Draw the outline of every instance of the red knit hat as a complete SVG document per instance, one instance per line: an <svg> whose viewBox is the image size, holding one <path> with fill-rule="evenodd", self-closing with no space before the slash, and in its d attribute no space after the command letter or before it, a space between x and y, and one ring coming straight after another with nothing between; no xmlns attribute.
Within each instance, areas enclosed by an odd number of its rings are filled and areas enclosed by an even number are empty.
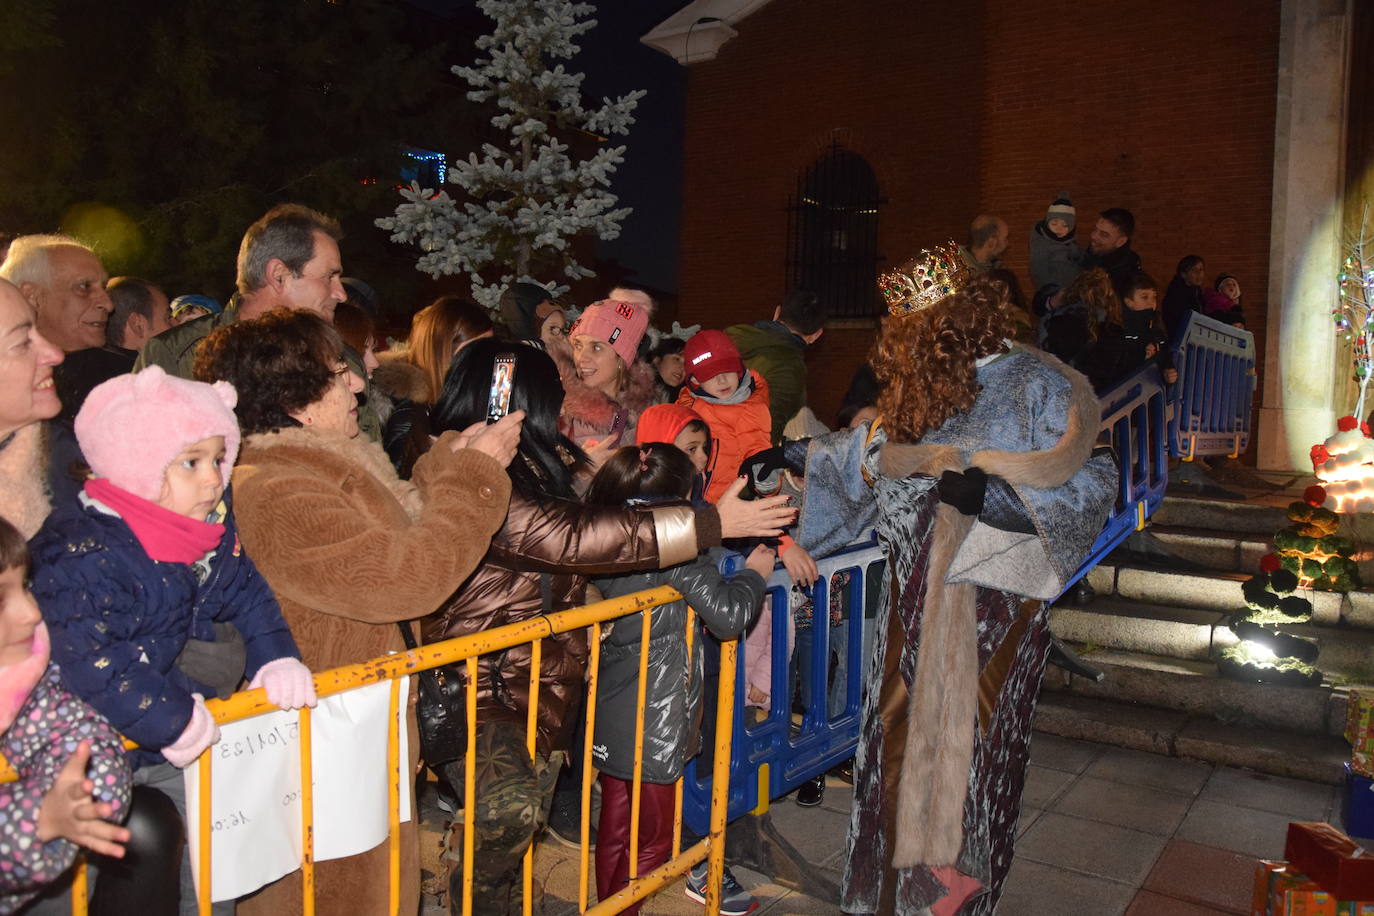
<svg viewBox="0 0 1374 916"><path fill-rule="evenodd" d="M675 404L660 404L648 407L641 413L636 430L636 445L642 445L653 442L672 444L685 427L693 421L706 423L699 414L689 408Z"/></svg>
<svg viewBox="0 0 1374 916"><path fill-rule="evenodd" d="M726 372L736 372L743 376L745 367L738 350L729 336L721 330L704 330L696 332L686 344L683 355L686 373L699 384Z"/></svg>

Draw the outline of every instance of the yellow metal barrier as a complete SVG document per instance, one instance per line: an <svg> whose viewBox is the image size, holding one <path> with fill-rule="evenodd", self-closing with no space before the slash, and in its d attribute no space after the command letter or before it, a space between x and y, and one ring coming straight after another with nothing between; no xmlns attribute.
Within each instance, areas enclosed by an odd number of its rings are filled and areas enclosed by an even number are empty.
<svg viewBox="0 0 1374 916"><path fill-rule="evenodd" d="M717 703L709 837L681 852L682 780L676 783L672 856L668 862L645 875L636 874L647 661L652 609L683 598L668 585L604 601L314 674L317 695L323 697L388 680L392 683L388 743L390 855L390 912L396 915L400 905L399 793L411 777L399 755L398 707L400 678L443 665L465 662L468 749L465 760L464 811L472 811L475 803L478 656L525 644L531 644L530 710L527 725L527 749L534 755L542 640L561 633L590 627L586 732L583 744L582 826L578 907L589 916L607 916L664 888L704 859L709 859L706 904L707 916L718 916L722 881L738 640L722 643ZM636 724L635 774L632 792L629 885L615 894L591 907L589 843L593 741L602 623L643 612ZM314 916L315 892L310 710L301 709L300 742L303 851L301 874L305 915ZM194 815L199 836L198 902L201 914L210 914L211 812L211 754L203 754L199 761L200 811ZM259 687L205 705L221 725L277 709ZM470 916L472 910L474 818L463 818L462 913ZM86 914L85 863L80 864L73 887L72 912L77 916ZM532 913L532 845L522 865L523 910ZM695 614L689 608L686 632L689 665L695 630ZM8 762L0 758L0 783L18 779Z"/></svg>

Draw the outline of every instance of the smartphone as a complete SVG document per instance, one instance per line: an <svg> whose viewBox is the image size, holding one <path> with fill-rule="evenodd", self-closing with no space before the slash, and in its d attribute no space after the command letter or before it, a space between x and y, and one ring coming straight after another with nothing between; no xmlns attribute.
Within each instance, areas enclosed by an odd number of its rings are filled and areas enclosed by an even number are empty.
<svg viewBox="0 0 1374 916"><path fill-rule="evenodd" d="M511 395L516 364L515 353L501 353L495 358L492 375L486 419L488 423L494 422L509 414Z"/></svg>
<svg viewBox="0 0 1374 916"><path fill-rule="evenodd" d="M612 448L619 447L621 439L628 426L628 414L617 411L608 434L602 443Z"/></svg>

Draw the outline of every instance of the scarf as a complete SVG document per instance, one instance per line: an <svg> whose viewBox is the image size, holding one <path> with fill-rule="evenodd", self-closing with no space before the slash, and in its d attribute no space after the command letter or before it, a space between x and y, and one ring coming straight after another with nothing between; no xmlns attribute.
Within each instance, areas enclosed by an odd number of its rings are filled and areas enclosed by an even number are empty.
<svg viewBox="0 0 1374 916"><path fill-rule="evenodd" d="M15 526L26 539L34 536L49 513L49 496L45 473L48 464L43 423L34 422L9 435L0 446L0 513Z"/></svg>
<svg viewBox="0 0 1374 916"><path fill-rule="evenodd" d="M192 519L173 512L117 487L104 478L93 478L86 481L83 488L86 496L111 510L128 525L149 557L160 562L194 563L218 545L225 532L225 525Z"/></svg>
<svg viewBox="0 0 1374 916"><path fill-rule="evenodd" d="M21 662L0 668L0 734L6 733L15 720L48 667L50 647L46 625L40 622L33 632L31 654Z"/></svg>

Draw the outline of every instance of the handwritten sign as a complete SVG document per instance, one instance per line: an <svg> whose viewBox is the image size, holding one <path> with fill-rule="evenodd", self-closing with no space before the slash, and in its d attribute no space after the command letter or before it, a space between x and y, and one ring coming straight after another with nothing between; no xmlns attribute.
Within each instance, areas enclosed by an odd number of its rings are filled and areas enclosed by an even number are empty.
<svg viewBox="0 0 1374 916"><path fill-rule="evenodd" d="M211 892L213 901L232 900L295 871L302 863L300 728L298 712L274 711L223 726L220 741L207 752L211 762ZM359 854L385 841L388 835L388 795L392 781L387 755L390 682L383 682L321 699L312 716L312 777L315 859L321 861ZM411 777L404 764L408 757L405 716L409 679L402 679L398 706L401 772L400 821L410 820ZM185 770L191 862L198 862L199 761Z"/></svg>

